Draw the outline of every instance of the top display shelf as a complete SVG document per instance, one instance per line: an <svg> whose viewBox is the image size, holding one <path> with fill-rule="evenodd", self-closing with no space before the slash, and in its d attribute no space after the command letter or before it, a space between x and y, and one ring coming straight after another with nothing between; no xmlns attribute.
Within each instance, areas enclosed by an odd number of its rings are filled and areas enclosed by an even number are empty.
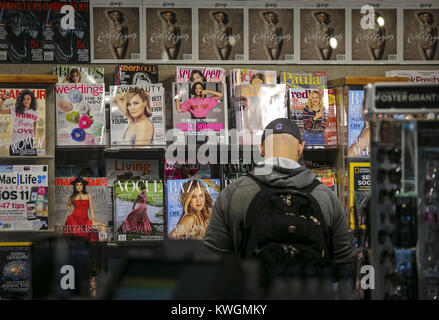
<svg viewBox="0 0 439 320"><path fill-rule="evenodd" d="M345 78L341 78L328 81L327 85L331 88L337 87L345 85L366 85L370 83L385 82L408 82L410 78L406 77L343 77Z"/></svg>
<svg viewBox="0 0 439 320"><path fill-rule="evenodd" d="M33 75L11 74L1 74L0 77L0 83L40 83L44 84L51 83L57 83L59 78L55 75Z"/></svg>

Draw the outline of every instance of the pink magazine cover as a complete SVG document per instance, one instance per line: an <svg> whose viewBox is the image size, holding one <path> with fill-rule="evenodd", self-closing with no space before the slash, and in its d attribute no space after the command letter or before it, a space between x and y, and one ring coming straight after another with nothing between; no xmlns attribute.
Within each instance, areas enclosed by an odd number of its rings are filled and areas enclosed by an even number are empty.
<svg viewBox="0 0 439 320"><path fill-rule="evenodd" d="M178 82L225 82L226 78L226 74L224 69L220 67L210 67L196 66L198 67L190 66L176 66L175 81Z"/></svg>

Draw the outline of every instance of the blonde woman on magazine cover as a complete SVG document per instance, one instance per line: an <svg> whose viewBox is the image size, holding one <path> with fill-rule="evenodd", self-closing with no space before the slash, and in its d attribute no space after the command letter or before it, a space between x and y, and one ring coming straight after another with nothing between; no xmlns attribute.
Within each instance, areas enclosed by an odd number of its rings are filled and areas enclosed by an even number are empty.
<svg viewBox="0 0 439 320"><path fill-rule="evenodd" d="M129 121L129 124L124 134L123 140L132 145L148 145L152 143L154 132L154 127L150 119L152 113L149 100L149 95L143 88L135 88L129 92L117 94L114 98L114 103L118 106L120 110Z"/></svg>
<svg viewBox="0 0 439 320"><path fill-rule="evenodd" d="M195 239L199 240L203 239L210 216L214 201L201 181L197 180L189 180L183 184L180 196L180 200L183 210L182 214L176 226L170 233L168 237L171 239Z"/></svg>

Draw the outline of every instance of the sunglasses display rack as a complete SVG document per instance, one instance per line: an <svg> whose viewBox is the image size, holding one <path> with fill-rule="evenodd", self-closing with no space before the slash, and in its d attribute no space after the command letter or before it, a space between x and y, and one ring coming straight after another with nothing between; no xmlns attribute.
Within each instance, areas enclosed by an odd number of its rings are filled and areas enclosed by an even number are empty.
<svg viewBox="0 0 439 320"><path fill-rule="evenodd" d="M428 87L421 85L376 84L367 86L368 94L366 102L371 129L371 201L370 220L371 262L375 272L375 288L371 292L373 300L410 300L414 299L439 300L439 226L438 222L439 208L439 100L426 103L428 94L438 95L439 86ZM381 97L390 93L397 98L392 104L381 101ZM420 98L419 102L411 101L407 97Z"/></svg>

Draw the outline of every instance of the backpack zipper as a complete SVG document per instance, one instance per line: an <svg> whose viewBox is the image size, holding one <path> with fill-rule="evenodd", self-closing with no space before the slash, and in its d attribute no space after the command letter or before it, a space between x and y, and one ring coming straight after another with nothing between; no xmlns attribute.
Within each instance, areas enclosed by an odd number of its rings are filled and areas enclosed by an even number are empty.
<svg viewBox="0 0 439 320"><path fill-rule="evenodd" d="M309 219L316 223L316 224L320 226L320 221L316 218L313 216L309 216Z"/></svg>

